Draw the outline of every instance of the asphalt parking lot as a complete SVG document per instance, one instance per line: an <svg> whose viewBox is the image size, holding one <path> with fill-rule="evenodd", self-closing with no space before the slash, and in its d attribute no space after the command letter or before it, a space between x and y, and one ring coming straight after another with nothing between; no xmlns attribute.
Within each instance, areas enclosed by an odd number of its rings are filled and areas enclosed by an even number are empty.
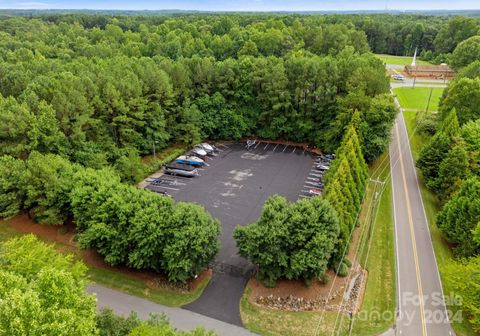
<svg viewBox="0 0 480 336"><path fill-rule="evenodd" d="M154 191L170 195L177 201L195 202L204 206L212 215L220 220L222 225L221 248L214 266L214 276L200 298L183 308L233 324L242 325L239 310L239 303L247 278L252 274L253 266L244 259L238 256L235 242L232 236L234 228L238 225L246 225L254 222L258 219L263 205L268 197L277 194L285 196L291 202L303 197L309 197L321 189L321 172L314 168L320 159L301 148L288 145L257 142L247 149L245 143L220 145L217 156L207 158L207 165L199 169L199 175L192 178L164 175L152 181L147 188Z"/></svg>

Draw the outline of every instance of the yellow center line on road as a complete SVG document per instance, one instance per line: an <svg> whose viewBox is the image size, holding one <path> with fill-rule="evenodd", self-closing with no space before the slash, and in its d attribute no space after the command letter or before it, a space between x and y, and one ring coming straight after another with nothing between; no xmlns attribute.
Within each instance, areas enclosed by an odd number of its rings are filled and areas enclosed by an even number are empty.
<svg viewBox="0 0 480 336"><path fill-rule="evenodd" d="M414 256L414 260L416 272L417 285L419 293L420 298L419 299L420 309L422 324L422 335L426 336L427 334L423 296L423 292L420 274L419 264L416 243L415 234L413 224L413 220L410 201L406 178L404 165L402 152L400 144L400 139L399 134L398 123L395 123L395 127L397 134L397 142L399 154L399 159L401 168L403 183L405 191L405 195L407 210L409 224L412 241L413 250Z"/></svg>

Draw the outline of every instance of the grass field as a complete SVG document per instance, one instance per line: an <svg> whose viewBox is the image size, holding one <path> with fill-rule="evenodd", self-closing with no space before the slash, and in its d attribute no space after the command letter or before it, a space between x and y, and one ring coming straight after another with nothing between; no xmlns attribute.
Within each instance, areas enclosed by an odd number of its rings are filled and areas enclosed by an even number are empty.
<svg viewBox="0 0 480 336"><path fill-rule="evenodd" d="M369 336L378 334L390 328L394 322L396 302L396 288L394 242L390 184L388 181L378 203L378 214L368 236L371 243L368 260L365 261L368 249L368 244L363 245L361 263L368 271L368 279L360 312L351 319L348 315L343 315L343 323L336 326L335 331L336 335L350 335L349 330L352 326L352 335ZM312 335L318 326L322 336L332 334L337 316L336 312L325 312L322 317L321 312L294 312L274 311L251 304L248 300L250 293L248 287L242 298L240 307L242 320L248 329L261 335L276 336L283 336ZM370 166L371 173L376 171L375 178L386 178L389 173L388 155L384 155ZM373 183L369 184L362 211L364 214L368 209L373 193Z"/></svg>
<svg viewBox="0 0 480 336"><path fill-rule="evenodd" d="M431 91L432 94L428 108L429 111L437 111L439 106L439 102L443 92L444 88L417 87L413 88L409 87L395 88L394 92L397 97L402 108L409 109L413 109L425 111L427 108L428 101Z"/></svg>
<svg viewBox="0 0 480 336"><path fill-rule="evenodd" d="M200 296L210 279L210 277L206 277L195 290L188 292L182 292L156 287L148 286L142 281L129 275L102 268L87 265L88 269L88 275L91 281L107 287L137 296L142 297L157 303L172 307L178 307L189 303L195 300ZM0 220L0 243L14 237L22 234L11 227L7 221ZM81 251L75 248L56 242L44 240L49 243L54 243L56 248L60 251L74 254L77 258L81 259Z"/></svg>
<svg viewBox="0 0 480 336"><path fill-rule="evenodd" d="M382 193L378 205L377 214L372 217L377 219L373 224L369 238L371 245L370 252L366 245L362 252L361 264L368 270L368 280L364 296L363 304L357 318L353 321L353 335L376 335L386 330L393 325L395 317L396 299L395 247L394 238L394 230L392 216L392 199L391 190L389 156L385 153L375 162L371 165L371 171L376 171L372 179L386 181L385 187ZM381 190L378 185L376 190Z"/></svg>
<svg viewBox="0 0 480 336"><path fill-rule="evenodd" d="M434 194L427 189L419 172L421 191L422 197L426 212L431 236L440 274L443 281L442 270L443 266L453 259L452 251L442 237L441 233L435 223L437 214L440 209L440 203ZM422 146L428 141L428 138L417 133L414 133L415 125L415 111L405 111L404 115L410 140L411 147L414 158L417 159ZM455 331L458 336L465 336L476 335L468 322L464 317L463 323L455 322L452 323ZM447 294L453 291L442 282L444 293ZM454 313L459 309L456 305L449 307Z"/></svg>
<svg viewBox="0 0 480 336"><path fill-rule="evenodd" d="M413 57L409 56L397 56L382 54L375 54L376 57L382 60L385 64L398 65L408 65L412 63ZM428 62L421 60L417 58L417 64L420 65L425 65L432 64Z"/></svg>

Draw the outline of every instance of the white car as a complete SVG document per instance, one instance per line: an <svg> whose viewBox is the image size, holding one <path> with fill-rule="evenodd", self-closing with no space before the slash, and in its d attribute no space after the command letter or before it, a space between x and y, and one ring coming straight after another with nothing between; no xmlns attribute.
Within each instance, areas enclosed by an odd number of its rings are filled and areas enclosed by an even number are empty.
<svg viewBox="0 0 480 336"><path fill-rule="evenodd" d="M396 74L392 76L395 80L401 81L405 81L405 77L404 76L399 74Z"/></svg>

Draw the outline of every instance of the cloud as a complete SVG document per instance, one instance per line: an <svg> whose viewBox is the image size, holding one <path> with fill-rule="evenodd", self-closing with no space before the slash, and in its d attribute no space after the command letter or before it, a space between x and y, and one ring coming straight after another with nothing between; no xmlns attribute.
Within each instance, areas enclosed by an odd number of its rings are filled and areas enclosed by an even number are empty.
<svg viewBox="0 0 480 336"><path fill-rule="evenodd" d="M24 9L44 9L53 8L53 7L51 3L41 2L11 2L7 4L9 5L0 6L1 7L5 8Z"/></svg>

